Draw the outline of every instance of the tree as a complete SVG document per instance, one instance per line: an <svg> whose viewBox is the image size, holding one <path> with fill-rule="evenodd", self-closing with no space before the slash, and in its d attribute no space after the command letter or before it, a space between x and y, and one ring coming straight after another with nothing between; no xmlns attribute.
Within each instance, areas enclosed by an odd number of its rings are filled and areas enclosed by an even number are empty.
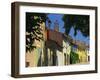
<svg viewBox="0 0 100 80"><path fill-rule="evenodd" d="M79 55L76 53L72 51L71 50L70 57L70 64L74 64L78 63L79 59Z"/></svg>
<svg viewBox="0 0 100 80"><path fill-rule="evenodd" d="M68 35L72 26L73 26L73 27L75 31L74 36L78 35L77 34L77 31L80 30L82 32L83 36L88 37L89 35L89 16L87 15L64 15L62 19L64 22L65 33Z"/></svg>
<svg viewBox="0 0 100 80"><path fill-rule="evenodd" d="M29 51L31 51L35 48L37 47L34 45L33 46L35 39L39 41L42 40L43 40L43 35L42 30L40 26L40 23L42 23L46 21L46 14L38 13L26 13L26 52Z"/></svg>

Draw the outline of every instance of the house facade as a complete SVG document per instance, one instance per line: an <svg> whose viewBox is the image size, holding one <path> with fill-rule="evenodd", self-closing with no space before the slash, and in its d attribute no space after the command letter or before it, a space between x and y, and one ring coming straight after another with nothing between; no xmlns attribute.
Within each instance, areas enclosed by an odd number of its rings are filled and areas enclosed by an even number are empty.
<svg viewBox="0 0 100 80"><path fill-rule="evenodd" d="M34 48L30 53L29 50L26 54L26 67L30 67L45 66L61 66L73 64L79 64L88 63L89 61L89 56L90 58L89 51L89 46L88 46L84 43L77 40L73 40L69 35L67 35L64 33L59 32L59 26L57 22L54 25L54 29L50 29L50 27L46 27L45 24L45 22L44 22L40 24L40 26L42 30L43 36L43 40L35 40L34 44L32 44L36 46L35 50Z"/></svg>
<svg viewBox="0 0 100 80"><path fill-rule="evenodd" d="M88 63L89 61L89 53L88 46L83 42L78 41L80 40L73 40L72 44L73 42L73 50L77 55L78 53L78 59L79 59L77 63L83 64L84 63Z"/></svg>
<svg viewBox="0 0 100 80"><path fill-rule="evenodd" d="M44 64L43 65L44 59L44 44L45 44L44 40L40 40L40 41L35 39L33 46L34 45L37 47L35 48L31 51L32 52L28 51L25 56L26 60L25 58L26 62L26 67L30 67L43 66ZM45 23L44 22L40 24L40 26L42 30L41 30L43 34L43 39L45 39Z"/></svg>
<svg viewBox="0 0 100 80"><path fill-rule="evenodd" d="M46 42L45 49L46 53L45 51L46 57L47 58L46 61L47 61L46 64L46 65L51 66L57 66L55 65L60 66L71 64L70 63L70 55L71 47L68 39L69 39L67 35L65 36L66 35L60 32L59 31L59 27L57 23L55 23L54 28L54 29L47 28L46 31L47 36L46 37Z"/></svg>

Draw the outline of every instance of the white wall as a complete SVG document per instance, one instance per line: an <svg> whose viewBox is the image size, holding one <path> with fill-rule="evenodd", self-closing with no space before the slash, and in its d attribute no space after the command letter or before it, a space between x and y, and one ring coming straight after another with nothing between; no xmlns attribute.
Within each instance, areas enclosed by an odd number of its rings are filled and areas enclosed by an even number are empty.
<svg viewBox="0 0 100 80"><path fill-rule="evenodd" d="M97 6L100 8L99 4L100 6L100 0L0 0L0 80L16 80L16 79L11 77L10 74L11 74L10 72L11 68L10 70L11 66L11 2L16 1L27 1L34 2L49 3L64 4L85 5L94 6L92 5ZM99 80L100 78L100 54L98 54L98 58L99 58L98 63L99 73L95 74L87 74L73 75L57 76L46 77L30 78L22 78L17 80ZM98 23L100 20L100 16L98 16L99 20ZM99 36L98 41L100 41L100 37ZM98 31L99 33L100 27L97 28L99 28ZM99 13L97 14L100 14L100 10L99 10ZM100 26L100 23L97 25ZM100 51L99 49L98 53L100 52ZM100 42L97 43L100 44ZM98 46L99 48L100 46L100 45Z"/></svg>

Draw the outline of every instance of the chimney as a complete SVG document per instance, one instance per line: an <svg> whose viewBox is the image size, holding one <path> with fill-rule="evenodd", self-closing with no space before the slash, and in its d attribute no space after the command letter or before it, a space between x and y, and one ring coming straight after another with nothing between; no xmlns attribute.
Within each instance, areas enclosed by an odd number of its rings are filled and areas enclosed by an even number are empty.
<svg viewBox="0 0 100 80"><path fill-rule="evenodd" d="M59 32L59 24L57 20L54 22L54 30L58 32Z"/></svg>

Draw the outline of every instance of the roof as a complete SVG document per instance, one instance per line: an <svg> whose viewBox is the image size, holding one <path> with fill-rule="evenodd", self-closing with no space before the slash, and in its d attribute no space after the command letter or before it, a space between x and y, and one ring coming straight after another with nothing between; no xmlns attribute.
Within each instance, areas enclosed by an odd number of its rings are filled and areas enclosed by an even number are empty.
<svg viewBox="0 0 100 80"><path fill-rule="evenodd" d="M72 38L70 35L65 35L67 34L63 33L63 38L70 43L70 41L71 43L73 39Z"/></svg>
<svg viewBox="0 0 100 80"><path fill-rule="evenodd" d="M63 34L54 30L48 29L47 32L47 38L48 40L52 40L56 42L59 46L62 46L63 36L62 37Z"/></svg>
<svg viewBox="0 0 100 80"><path fill-rule="evenodd" d="M58 45L62 47L63 43L62 45L63 40L69 41L67 42L74 44L72 45L76 45L78 48L82 49L86 49L89 48L89 44L88 46L86 43L79 40L76 40L72 39L72 37L63 33L50 29L47 28L47 40L51 40L56 42Z"/></svg>
<svg viewBox="0 0 100 80"><path fill-rule="evenodd" d="M89 48L89 44L88 46L86 43L79 40L73 40L72 43L73 45L77 45L77 47L81 49L85 49Z"/></svg>

